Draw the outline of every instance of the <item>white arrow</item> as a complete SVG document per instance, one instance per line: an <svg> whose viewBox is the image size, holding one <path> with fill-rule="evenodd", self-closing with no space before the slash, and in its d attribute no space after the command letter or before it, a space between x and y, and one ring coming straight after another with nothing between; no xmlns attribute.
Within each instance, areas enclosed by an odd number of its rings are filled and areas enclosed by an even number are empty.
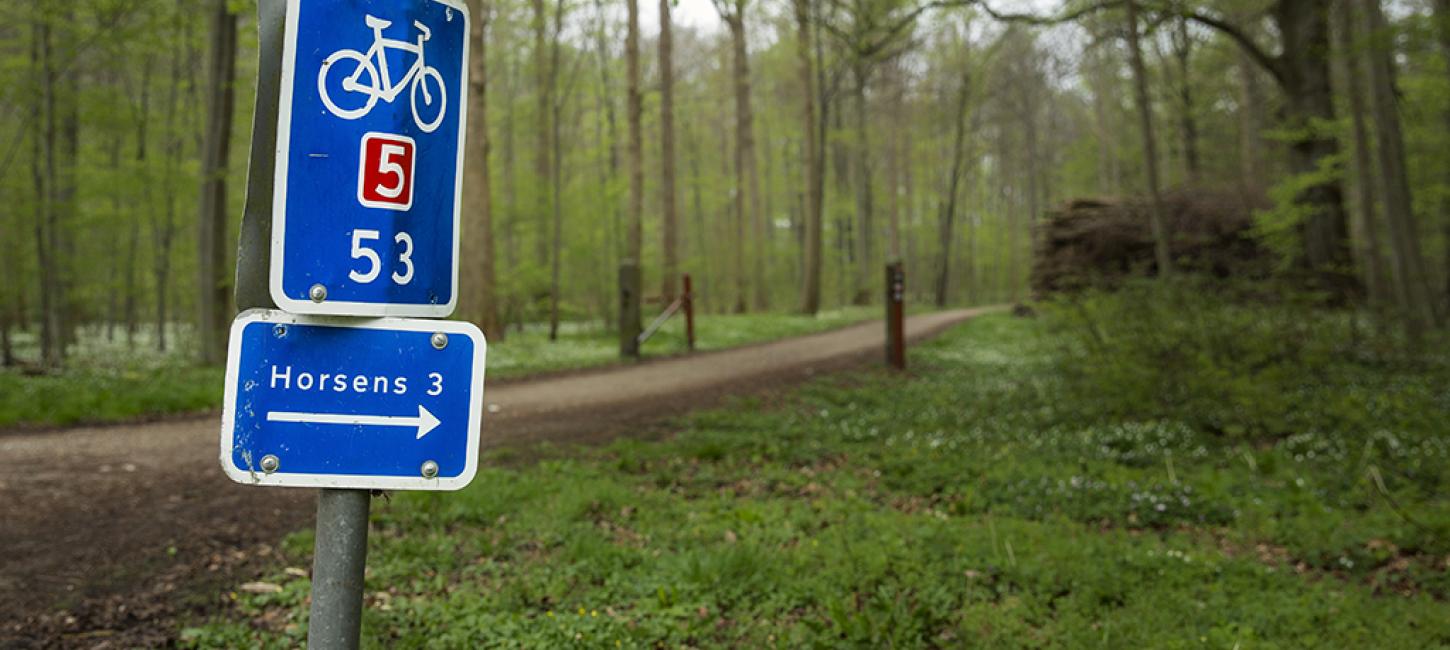
<svg viewBox="0 0 1450 650"><path fill-rule="evenodd" d="M337 414L290 412L268 412L267 421L303 423L378 426L417 427L416 439L421 439L440 424L439 420L423 406L419 404L417 417L403 416L383 416L352 414Z"/></svg>

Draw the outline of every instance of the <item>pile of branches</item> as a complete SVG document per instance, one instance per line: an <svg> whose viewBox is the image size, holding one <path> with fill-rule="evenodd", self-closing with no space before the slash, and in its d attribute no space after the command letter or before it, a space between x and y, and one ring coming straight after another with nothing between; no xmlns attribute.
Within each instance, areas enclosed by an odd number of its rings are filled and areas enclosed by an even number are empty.
<svg viewBox="0 0 1450 650"><path fill-rule="evenodd" d="M1113 288L1128 278L1157 276L1158 270L1155 260L1150 198L1076 199L1048 213L1035 234L1036 247L1031 282L1034 293L1040 297L1059 292L1071 292L1087 288ZM1252 236L1253 212L1269 207L1261 194L1180 190L1164 195L1165 220L1171 243L1170 249L1175 271L1216 277L1249 279L1266 277L1273 269L1272 254Z"/></svg>

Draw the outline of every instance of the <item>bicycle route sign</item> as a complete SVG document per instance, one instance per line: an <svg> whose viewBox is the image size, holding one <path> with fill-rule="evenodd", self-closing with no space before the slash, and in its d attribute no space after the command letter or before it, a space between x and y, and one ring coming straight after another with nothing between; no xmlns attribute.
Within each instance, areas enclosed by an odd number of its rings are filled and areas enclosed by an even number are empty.
<svg viewBox="0 0 1450 650"><path fill-rule="evenodd" d="M277 306L292 313L337 315L447 317L456 306L461 186L465 130L469 17L462 0L290 0L287 9L279 104L272 218L270 293Z"/></svg>
<svg viewBox="0 0 1450 650"><path fill-rule="evenodd" d="M239 483L254 485L374 489L456 490L469 484L477 470L486 345L480 330L466 322L383 318L343 324L334 319L292 314L274 310L250 310L237 317L231 332L223 413L220 461L227 475Z"/></svg>

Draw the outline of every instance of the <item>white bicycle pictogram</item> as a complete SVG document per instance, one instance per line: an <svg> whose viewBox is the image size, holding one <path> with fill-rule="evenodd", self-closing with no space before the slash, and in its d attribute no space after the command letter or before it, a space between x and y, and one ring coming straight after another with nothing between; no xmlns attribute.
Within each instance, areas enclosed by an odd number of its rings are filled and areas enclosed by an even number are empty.
<svg viewBox="0 0 1450 650"><path fill-rule="evenodd" d="M431 38L431 31L421 22L412 23L419 32L416 43L386 38L382 32L393 22L365 14L365 23L374 33L373 43L366 53L351 49L340 49L325 59L318 73L318 90L324 105L334 114L343 119L354 120L367 115L380 99L392 103L405 87L409 87L412 114L416 124L424 132L432 132L440 125L446 112L446 86L438 70L425 64L423 44ZM386 54L389 49L416 54L416 60L406 74L394 84L391 77ZM328 78L336 78L335 71L345 74L340 85L349 100L361 96L365 99L359 108L343 108L329 96ZM424 112L434 110L436 97L436 115L429 121L420 116L420 91ZM346 62L352 62L356 69L347 67ZM430 90L430 79L437 90Z"/></svg>

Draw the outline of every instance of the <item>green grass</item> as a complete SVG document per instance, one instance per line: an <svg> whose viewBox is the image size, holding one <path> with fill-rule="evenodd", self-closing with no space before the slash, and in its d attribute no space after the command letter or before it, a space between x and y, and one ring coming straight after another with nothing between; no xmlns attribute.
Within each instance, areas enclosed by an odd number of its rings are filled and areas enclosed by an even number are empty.
<svg viewBox="0 0 1450 650"><path fill-rule="evenodd" d="M101 331L83 330L80 337L81 343L74 349L63 370L42 375L27 375L16 369L0 369L0 429L18 426L58 426L85 423L117 422L165 414L190 412L219 407L222 397L223 369L198 367L182 350L189 349L186 328L174 328L169 333L172 344L166 353L157 352L149 332L143 333L129 346L119 332L115 340L107 341ZM22 358L33 362L38 353L34 333L18 336L17 347Z"/></svg>
<svg viewBox="0 0 1450 650"><path fill-rule="evenodd" d="M1064 401L1055 341L1037 321L994 316L975 320L912 352L913 379L904 381L880 372L820 381L766 405L751 399L686 419L678 435L664 442L623 441L598 449L545 449L539 462L490 457L473 486L458 494L409 493L375 501L363 633L367 647L645 648L668 647L884 648L889 647L1422 648L1450 646L1450 542L1449 439L1443 375L1397 371L1394 384L1410 405L1434 395L1442 412L1403 428L1305 431L1277 441L1248 441L1204 434L1176 421L1135 421L1094 416L1094 405ZM292 647L305 639L308 580L278 568L272 579L280 593L235 595L235 605L179 632L190 647ZM310 562L310 532L290 536L283 551L298 568Z"/></svg>
<svg viewBox="0 0 1450 650"><path fill-rule="evenodd" d="M0 429L19 426L58 426L82 423L102 423L221 408L223 370L196 366L184 353L190 349L187 328L178 328L170 335L183 343L164 354L155 352L152 340L144 332L134 345L126 345L123 335L108 343L100 331L86 330L63 371L31 377L13 369L0 369ZM549 342L545 326L529 326L523 331L510 331L504 340L490 345L487 362L487 377L494 380L620 363L617 335L597 325L564 324L557 341ZM711 315L700 317L697 323L697 347L702 350L721 349L832 329L879 316L880 307L854 307L819 313L814 317L786 314ZM684 324L679 316L668 322L644 347L645 357L685 353ZM17 345L23 358L38 356L33 335L21 335Z"/></svg>

